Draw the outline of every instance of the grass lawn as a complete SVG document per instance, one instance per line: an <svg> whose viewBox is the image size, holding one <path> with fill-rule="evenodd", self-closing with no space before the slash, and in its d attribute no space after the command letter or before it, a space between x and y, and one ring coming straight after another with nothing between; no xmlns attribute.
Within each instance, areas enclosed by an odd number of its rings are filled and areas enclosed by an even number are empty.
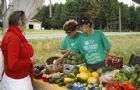
<svg viewBox="0 0 140 90"><path fill-rule="evenodd" d="M108 36L109 39L112 44L112 47L110 53L111 55L115 55L120 56L124 58L124 64L127 64L132 53L133 53L140 56L140 35L128 35L124 36ZM38 58L40 63L44 63L48 57L53 56L61 56L61 55L59 51L60 44L62 40L62 38L57 38L55 39L38 40L31 40L29 41L33 46L35 50L35 54L36 58Z"/></svg>
<svg viewBox="0 0 140 90"><path fill-rule="evenodd" d="M24 31L26 32L24 33L29 34L59 34L64 33L64 30L37 30L29 29Z"/></svg>
<svg viewBox="0 0 140 90"><path fill-rule="evenodd" d="M113 55L115 55L120 56L124 58L124 64L127 64L132 53L133 53L140 56L140 35L128 35L124 36L110 36L109 38L112 44L111 52L109 52Z"/></svg>
<svg viewBox="0 0 140 90"><path fill-rule="evenodd" d="M26 29L24 33L29 34L59 34L64 33L64 30L38 30L30 29ZM3 32L1 27L0 30L0 34L4 33Z"/></svg>

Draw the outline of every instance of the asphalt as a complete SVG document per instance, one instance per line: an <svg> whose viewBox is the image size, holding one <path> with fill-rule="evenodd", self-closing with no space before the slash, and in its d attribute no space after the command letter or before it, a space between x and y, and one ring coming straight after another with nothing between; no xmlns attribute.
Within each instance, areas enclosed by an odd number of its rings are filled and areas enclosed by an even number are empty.
<svg viewBox="0 0 140 90"><path fill-rule="evenodd" d="M66 34L31 34L29 36L29 34L24 36L28 39L37 39L37 40L51 38L62 38L66 36ZM104 31L105 35L109 36L118 35L131 35L140 34L140 32L105 32ZM2 35L0 35L0 42L2 39Z"/></svg>

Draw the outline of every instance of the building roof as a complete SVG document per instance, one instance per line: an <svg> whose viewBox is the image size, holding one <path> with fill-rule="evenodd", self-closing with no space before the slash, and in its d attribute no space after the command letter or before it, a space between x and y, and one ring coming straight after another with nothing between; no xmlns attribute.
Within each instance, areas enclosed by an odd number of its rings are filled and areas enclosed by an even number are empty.
<svg viewBox="0 0 140 90"><path fill-rule="evenodd" d="M131 0L137 3L138 4L140 4L140 0Z"/></svg>
<svg viewBox="0 0 140 90"><path fill-rule="evenodd" d="M32 19L28 22L36 22L40 23L42 22L36 19Z"/></svg>

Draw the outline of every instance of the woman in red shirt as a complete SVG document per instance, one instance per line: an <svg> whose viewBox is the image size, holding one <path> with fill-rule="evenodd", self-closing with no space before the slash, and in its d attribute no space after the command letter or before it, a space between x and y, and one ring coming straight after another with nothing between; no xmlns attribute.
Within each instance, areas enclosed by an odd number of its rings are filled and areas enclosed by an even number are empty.
<svg viewBox="0 0 140 90"><path fill-rule="evenodd" d="M10 15L9 20L9 27L7 31L4 36L3 40L2 41L2 51L4 58L4 73L2 81L2 90L33 90L32 83L31 83L33 72L33 64L34 64L38 61L34 59L32 59L33 55L33 49L31 45L28 42L22 33L23 32L26 25L27 20L25 15L24 11L15 11Z"/></svg>

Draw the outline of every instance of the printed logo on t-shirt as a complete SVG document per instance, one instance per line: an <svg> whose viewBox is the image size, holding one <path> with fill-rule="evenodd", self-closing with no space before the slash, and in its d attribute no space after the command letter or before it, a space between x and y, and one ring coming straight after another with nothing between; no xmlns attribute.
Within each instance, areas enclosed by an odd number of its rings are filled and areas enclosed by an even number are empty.
<svg viewBox="0 0 140 90"><path fill-rule="evenodd" d="M90 53L86 53L85 58L87 61L87 63L91 63L94 64L102 61L102 60L99 53L95 52L88 52Z"/></svg>
<svg viewBox="0 0 140 90"><path fill-rule="evenodd" d="M71 47L73 47L75 44L76 43L71 43Z"/></svg>
<svg viewBox="0 0 140 90"><path fill-rule="evenodd" d="M93 41L95 40L87 40L89 41L85 41L83 47L84 50L87 51L96 51L98 47L98 44Z"/></svg>
<svg viewBox="0 0 140 90"><path fill-rule="evenodd" d="M88 45L89 43L90 42L86 41L85 40L84 45Z"/></svg>

